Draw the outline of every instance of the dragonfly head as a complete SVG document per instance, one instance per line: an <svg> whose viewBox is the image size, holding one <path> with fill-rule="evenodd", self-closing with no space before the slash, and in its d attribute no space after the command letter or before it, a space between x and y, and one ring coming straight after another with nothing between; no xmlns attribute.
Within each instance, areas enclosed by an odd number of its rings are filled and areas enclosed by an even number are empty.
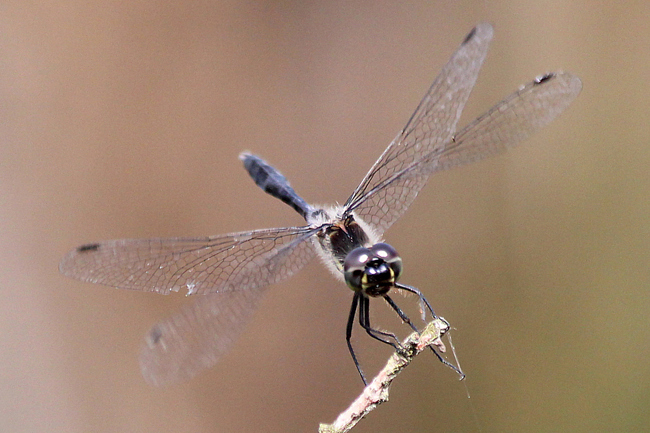
<svg viewBox="0 0 650 433"><path fill-rule="evenodd" d="M346 256L343 267L344 276L347 284L353 291L362 291L369 296L379 296L387 293L399 278L402 268L402 261L396 250L391 246L385 243L378 243L369 248L360 247L353 250Z"/></svg>

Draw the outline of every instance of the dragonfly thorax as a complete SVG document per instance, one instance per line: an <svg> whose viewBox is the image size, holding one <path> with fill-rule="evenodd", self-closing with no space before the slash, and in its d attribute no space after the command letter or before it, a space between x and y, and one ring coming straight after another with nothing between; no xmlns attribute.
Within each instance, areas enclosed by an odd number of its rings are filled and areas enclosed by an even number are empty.
<svg viewBox="0 0 650 433"><path fill-rule="evenodd" d="M396 250L391 246L385 243L378 243L369 248L359 247L350 252L347 256L344 262L343 270L345 281L352 290L356 291L360 291L369 296L380 296L386 294L394 285L401 273L402 267L402 261Z"/></svg>
<svg viewBox="0 0 650 433"><path fill-rule="evenodd" d="M350 252L357 248L362 247L368 248L379 241L370 228L363 221L356 219L352 213L345 215L341 215L340 209L336 208L330 209L321 209L321 220L314 223L324 227L318 233L317 237L318 239L319 253L326 264L335 274L339 274L343 272L343 265L346 258Z"/></svg>

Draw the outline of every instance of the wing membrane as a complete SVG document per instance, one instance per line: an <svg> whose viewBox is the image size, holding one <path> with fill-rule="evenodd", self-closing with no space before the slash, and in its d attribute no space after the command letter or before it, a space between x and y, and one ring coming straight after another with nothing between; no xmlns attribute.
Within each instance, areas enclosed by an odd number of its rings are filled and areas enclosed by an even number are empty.
<svg viewBox="0 0 650 433"><path fill-rule="evenodd" d="M433 154L427 158L428 169L423 167L417 171L429 173L476 161L499 154L516 145L553 120L566 109L581 92L582 84L580 79L567 72L558 72L544 75L525 85L468 125L454 137L453 141L447 145L438 157Z"/></svg>
<svg viewBox="0 0 650 433"><path fill-rule="evenodd" d="M383 208L404 206L408 199L412 200L431 174L449 168L476 161L499 154L521 142L538 129L549 123L568 107L581 91L582 85L580 79L566 72L559 72L545 75L522 87L471 123L444 145L429 152L367 193L352 209L366 221L381 221L385 226L387 219L391 224L395 215L383 210ZM413 188L417 189L414 194Z"/></svg>
<svg viewBox="0 0 650 433"><path fill-rule="evenodd" d="M406 125L375 163L346 203L346 210L367 211L364 215L380 234L402 215L426 182L426 178L410 178L408 185L401 186L391 185L384 195L384 201L374 199L373 204L377 204L378 208L373 210L361 208L360 204L371 191L382 188L386 180L413 164L432 151L448 142L455 133L458 120L473 88L486 55L493 33L492 25L482 22L471 31L435 80Z"/></svg>
<svg viewBox="0 0 650 433"><path fill-rule="evenodd" d="M188 290L188 294L201 294L259 288L281 281L301 269L314 255L313 247L310 242L305 242L317 229L306 227L290 227L286 228L267 229L201 238L137 239L116 240L81 246L66 255L60 265L60 270L64 275L85 281L125 289L153 292L164 294L184 288Z"/></svg>
<svg viewBox="0 0 650 433"><path fill-rule="evenodd" d="M153 385L161 386L178 381L189 379L201 371L216 364L223 355L229 350L245 327L260 303L262 289L247 290L213 294L194 298L196 302L184 306L178 313L154 326L148 334L140 353L140 366L145 380Z"/></svg>

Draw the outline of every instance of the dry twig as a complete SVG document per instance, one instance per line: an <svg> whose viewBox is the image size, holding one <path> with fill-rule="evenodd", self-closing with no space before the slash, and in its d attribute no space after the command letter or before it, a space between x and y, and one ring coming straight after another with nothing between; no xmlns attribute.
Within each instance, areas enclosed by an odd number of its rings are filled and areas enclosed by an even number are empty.
<svg viewBox="0 0 650 433"><path fill-rule="evenodd" d="M449 323L442 318L438 317L428 324L421 333L414 333L407 337L402 344L403 352L396 351L388 361L386 365L350 406L340 414L333 424L320 424L318 433L345 433L349 431L366 415L382 403L388 401L389 388L396 376L422 351L429 345L435 346L440 352L445 352L445 347L440 338L449 330Z"/></svg>

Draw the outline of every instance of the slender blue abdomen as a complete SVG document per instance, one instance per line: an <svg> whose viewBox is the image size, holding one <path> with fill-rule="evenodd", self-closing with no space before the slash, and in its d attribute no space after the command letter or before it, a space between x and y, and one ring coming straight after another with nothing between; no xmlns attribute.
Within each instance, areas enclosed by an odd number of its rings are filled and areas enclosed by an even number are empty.
<svg viewBox="0 0 650 433"><path fill-rule="evenodd" d="M311 214L313 211L312 207L294 191L285 177L281 173L258 156L247 153L242 153L239 157L243 161L244 166L255 183L267 193L281 200L289 205L297 211L303 218L307 219L307 215Z"/></svg>

